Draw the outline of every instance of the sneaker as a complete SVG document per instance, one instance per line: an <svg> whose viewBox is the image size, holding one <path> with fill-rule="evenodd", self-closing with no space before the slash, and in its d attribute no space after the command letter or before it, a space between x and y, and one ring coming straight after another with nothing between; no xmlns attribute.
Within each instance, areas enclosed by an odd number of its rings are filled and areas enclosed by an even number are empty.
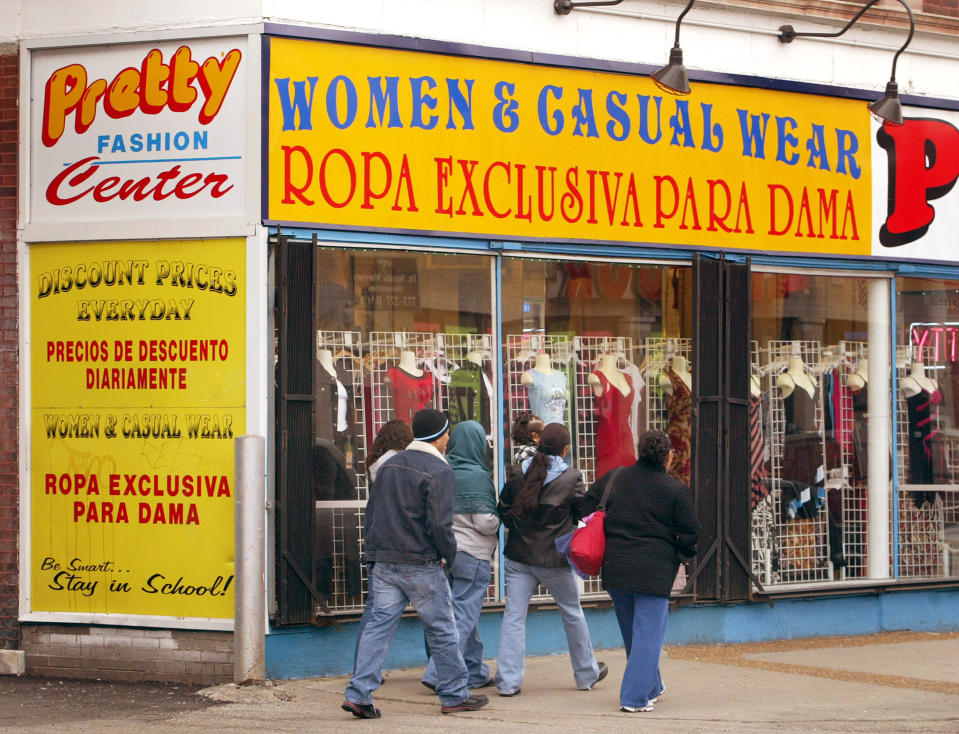
<svg viewBox="0 0 959 734"><path fill-rule="evenodd" d="M372 704L360 704L348 700L344 700L341 705L342 709L352 713L354 717L365 719L373 719L380 718L381 714L379 710L375 708Z"/></svg>
<svg viewBox="0 0 959 734"><path fill-rule="evenodd" d="M421 684L429 689L435 693L436 691L436 687L435 685L424 680L421 680Z"/></svg>
<svg viewBox="0 0 959 734"><path fill-rule="evenodd" d="M665 692L665 688L663 688L658 695L653 697L649 699L649 703L652 704L656 703L658 701L664 697Z"/></svg>
<svg viewBox="0 0 959 734"><path fill-rule="evenodd" d="M522 689L517 689L511 692L507 692L499 691L499 696L504 697L512 697L520 694Z"/></svg>
<svg viewBox="0 0 959 734"><path fill-rule="evenodd" d="M495 680L491 677L484 682L480 684L476 685L471 685L467 686L472 690L473 689L483 688L495 685Z"/></svg>
<svg viewBox="0 0 959 734"><path fill-rule="evenodd" d="M480 709L487 705L489 700L487 696L480 694L471 694L468 698L456 704L450 705L441 705L441 713L446 714L464 711L475 711Z"/></svg>
<svg viewBox="0 0 959 734"><path fill-rule="evenodd" d="M595 685L603 680L608 674L608 665L604 662L597 662L599 673L597 678L592 685L585 690L591 690Z"/></svg>
<svg viewBox="0 0 959 734"><path fill-rule="evenodd" d="M644 706L640 707L621 706L620 711L629 713L646 712L650 712L654 710L654 706L652 700Z"/></svg>

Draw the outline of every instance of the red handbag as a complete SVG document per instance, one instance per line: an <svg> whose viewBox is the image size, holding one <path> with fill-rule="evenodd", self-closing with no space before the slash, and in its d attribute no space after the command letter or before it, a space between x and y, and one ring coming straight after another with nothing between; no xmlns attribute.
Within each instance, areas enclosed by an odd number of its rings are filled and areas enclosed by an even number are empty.
<svg viewBox="0 0 959 734"><path fill-rule="evenodd" d="M570 558L577 568L585 574L593 576L599 574L604 559L606 543L604 524L605 518L605 508L607 500L616 478L622 467L614 470L607 483L601 500L598 509L584 519L585 526L574 531L570 543L569 553Z"/></svg>

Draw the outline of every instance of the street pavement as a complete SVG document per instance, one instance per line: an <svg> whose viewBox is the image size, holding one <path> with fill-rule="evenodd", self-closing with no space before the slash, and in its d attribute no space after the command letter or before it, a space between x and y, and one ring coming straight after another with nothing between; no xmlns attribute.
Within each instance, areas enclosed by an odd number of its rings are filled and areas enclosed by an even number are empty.
<svg viewBox="0 0 959 734"><path fill-rule="evenodd" d="M422 668L388 671L373 700L383 713L379 720L358 720L340 709L346 677L274 681L246 686L222 685L203 690L201 694L224 704L175 714L163 720L141 720L127 711L121 716L85 719L79 710L75 721L46 725L6 727L0 719L0 732L297 732L385 732L403 734L494 732L605 734L620 732L738 732L814 733L826 732L959 732L959 632L935 633L897 632L866 636L818 638L734 645L672 646L665 650L660 664L667 691L652 713L620 713L617 694L625 660L623 649L599 650L596 657L609 663L610 675L591 691L576 691L567 655L529 658L521 694L511 698L499 697L494 686L480 691L490 696L489 706L477 712L440 715L437 697L419 683Z"/></svg>

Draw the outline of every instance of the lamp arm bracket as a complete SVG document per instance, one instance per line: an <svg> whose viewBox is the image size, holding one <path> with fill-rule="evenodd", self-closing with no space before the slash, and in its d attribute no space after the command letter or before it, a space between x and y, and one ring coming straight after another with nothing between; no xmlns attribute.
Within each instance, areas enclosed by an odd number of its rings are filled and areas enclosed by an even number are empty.
<svg viewBox="0 0 959 734"><path fill-rule="evenodd" d="M620 4L624 0L593 0L581 2L574 2L571 0L554 0L554 13L560 15L568 15L574 9L580 7L612 6Z"/></svg>

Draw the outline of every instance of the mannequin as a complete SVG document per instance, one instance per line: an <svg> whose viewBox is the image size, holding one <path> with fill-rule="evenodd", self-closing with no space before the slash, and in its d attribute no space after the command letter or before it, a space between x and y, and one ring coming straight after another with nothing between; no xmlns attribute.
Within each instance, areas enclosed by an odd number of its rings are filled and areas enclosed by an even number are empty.
<svg viewBox="0 0 959 734"><path fill-rule="evenodd" d="M676 355L671 358L670 367L675 374L688 390L691 390L691 375L687 359L684 356ZM669 375L664 372L660 376L660 383L664 388L668 394L672 394L673 390L672 382Z"/></svg>
<svg viewBox="0 0 959 734"><path fill-rule="evenodd" d="M868 370L867 361L864 357L859 362L855 370L846 376L846 386L854 392L858 392L866 386L868 379Z"/></svg>
<svg viewBox="0 0 959 734"><path fill-rule="evenodd" d="M604 392L604 388L602 382L595 372L601 372L608 382L610 386L616 388L621 394L626 395L630 390L630 386L625 375L617 368L617 356L610 354L604 354L600 356L599 365L596 371L589 374L587 381L591 385L594 396L598 397L602 396Z"/></svg>
<svg viewBox="0 0 959 734"><path fill-rule="evenodd" d="M777 377L777 385L780 389L784 398L789 397L797 386L806 391L810 397L813 397L816 387L816 383L814 379L806 373L804 364L801 358L797 356L791 358L788 370Z"/></svg>
<svg viewBox="0 0 959 734"><path fill-rule="evenodd" d="M545 375L550 375L554 372L552 368L549 354L545 352L539 352L536 355L533 369ZM521 376L521 382L523 385L530 386L533 384L533 377L528 370Z"/></svg>
<svg viewBox="0 0 959 734"><path fill-rule="evenodd" d="M932 393L939 389L936 381L926 375L925 368L922 362L917 362L913 363L909 374L900 383L900 388L907 398L913 397L923 391Z"/></svg>
<svg viewBox="0 0 959 734"><path fill-rule="evenodd" d="M319 349L317 353L318 364L331 376L336 377L336 371L333 362L333 357L332 352L328 349Z"/></svg>
<svg viewBox="0 0 959 734"><path fill-rule="evenodd" d="M750 380L750 394L755 398L760 397L762 393L760 380L757 375L751 375Z"/></svg>
<svg viewBox="0 0 959 734"><path fill-rule="evenodd" d="M478 366L482 366L483 360L483 352L474 350L467 353L466 360Z"/></svg>
<svg viewBox="0 0 959 734"><path fill-rule="evenodd" d="M415 353L411 351L403 350L400 355L398 367L406 372L410 375L416 377L421 377L423 374L423 370L417 366L416 357Z"/></svg>
<svg viewBox="0 0 959 734"><path fill-rule="evenodd" d="M565 423L569 392L568 378L564 372L553 370L550 361L550 354L540 351L536 356L534 367L521 375L521 384L526 387L531 411L542 419L546 423Z"/></svg>

